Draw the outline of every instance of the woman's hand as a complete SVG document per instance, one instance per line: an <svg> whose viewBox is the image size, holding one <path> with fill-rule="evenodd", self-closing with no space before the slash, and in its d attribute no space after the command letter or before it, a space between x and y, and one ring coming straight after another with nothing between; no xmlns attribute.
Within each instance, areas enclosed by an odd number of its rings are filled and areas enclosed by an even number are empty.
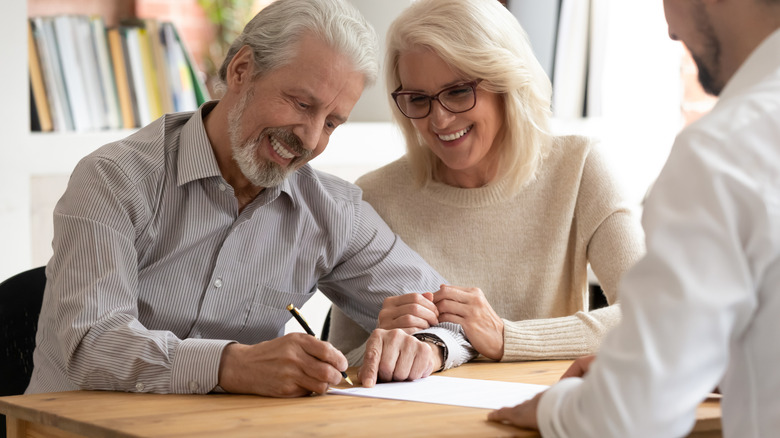
<svg viewBox="0 0 780 438"><path fill-rule="evenodd" d="M377 327L385 330L400 329L410 334L437 324L439 312L436 306L433 302L433 294L429 292L421 293L414 293L398 296L389 297L384 300L382 308L379 314Z"/></svg>
<svg viewBox="0 0 780 438"><path fill-rule="evenodd" d="M439 291L432 296L439 313L438 322L453 322L461 325L473 347L481 354L493 360L500 360L504 353L504 322L492 308L480 288L469 288L447 285L442 285Z"/></svg>

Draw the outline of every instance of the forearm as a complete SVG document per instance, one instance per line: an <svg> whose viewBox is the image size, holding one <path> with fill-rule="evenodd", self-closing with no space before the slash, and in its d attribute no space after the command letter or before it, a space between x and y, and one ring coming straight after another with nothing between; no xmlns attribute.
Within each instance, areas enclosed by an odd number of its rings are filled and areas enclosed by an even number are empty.
<svg viewBox="0 0 780 438"><path fill-rule="evenodd" d="M598 349L605 334L620 321L620 305L614 305L590 312L581 312L565 317L518 321L510 321L504 320L504 354L501 360L505 362L528 360L551 359L571 359L582 356L595 353Z"/></svg>
<svg viewBox="0 0 780 438"><path fill-rule="evenodd" d="M113 328L107 329L101 324L94 326L84 338L76 350L66 360L67 377L81 389L163 393L207 393L217 385L219 363L222 349L230 341L197 339L179 340L172 333L164 331L151 331L143 329L137 321L126 317L127 321L112 321Z"/></svg>

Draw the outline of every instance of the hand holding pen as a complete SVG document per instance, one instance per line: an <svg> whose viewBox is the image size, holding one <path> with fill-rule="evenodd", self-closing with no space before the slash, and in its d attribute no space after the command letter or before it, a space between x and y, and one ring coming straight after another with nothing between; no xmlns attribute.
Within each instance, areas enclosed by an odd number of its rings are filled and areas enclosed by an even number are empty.
<svg viewBox="0 0 780 438"><path fill-rule="evenodd" d="M218 385L226 392L233 393L254 394L273 397L296 397L305 396L315 393L322 394L327 392L329 387L336 385L343 381L341 370L345 370L348 364L345 356L331 344L305 333L289 333L283 336L254 344L230 343L223 348L218 371Z"/></svg>
<svg viewBox="0 0 780 438"><path fill-rule="evenodd" d="M307 333L312 336L316 337L316 335L302 316L297 308L292 303L287 306L287 310L291 312L293 316ZM353 385L353 383L346 373L347 372L341 371L341 374L345 381L351 385Z"/></svg>

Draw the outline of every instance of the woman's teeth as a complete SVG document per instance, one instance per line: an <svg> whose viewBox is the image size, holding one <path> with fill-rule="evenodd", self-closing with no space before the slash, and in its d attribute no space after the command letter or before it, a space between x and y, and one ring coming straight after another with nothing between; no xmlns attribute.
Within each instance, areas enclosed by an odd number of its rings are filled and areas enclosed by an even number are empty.
<svg viewBox="0 0 780 438"><path fill-rule="evenodd" d="M443 141L452 141L457 139L461 137L467 133L471 128L471 126L468 127L454 133L449 134L445 135L438 135L438 138Z"/></svg>

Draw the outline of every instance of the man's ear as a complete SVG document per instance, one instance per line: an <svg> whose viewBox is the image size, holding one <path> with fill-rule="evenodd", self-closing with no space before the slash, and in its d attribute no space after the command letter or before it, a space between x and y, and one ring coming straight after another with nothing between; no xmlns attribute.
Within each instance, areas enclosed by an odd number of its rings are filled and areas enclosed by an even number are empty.
<svg viewBox="0 0 780 438"><path fill-rule="evenodd" d="M251 81L254 70L254 59L253 52L248 45L244 45L235 55L228 65L226 75L226 81L228 89L236 87L241 88L247 83Z"/></svg>

